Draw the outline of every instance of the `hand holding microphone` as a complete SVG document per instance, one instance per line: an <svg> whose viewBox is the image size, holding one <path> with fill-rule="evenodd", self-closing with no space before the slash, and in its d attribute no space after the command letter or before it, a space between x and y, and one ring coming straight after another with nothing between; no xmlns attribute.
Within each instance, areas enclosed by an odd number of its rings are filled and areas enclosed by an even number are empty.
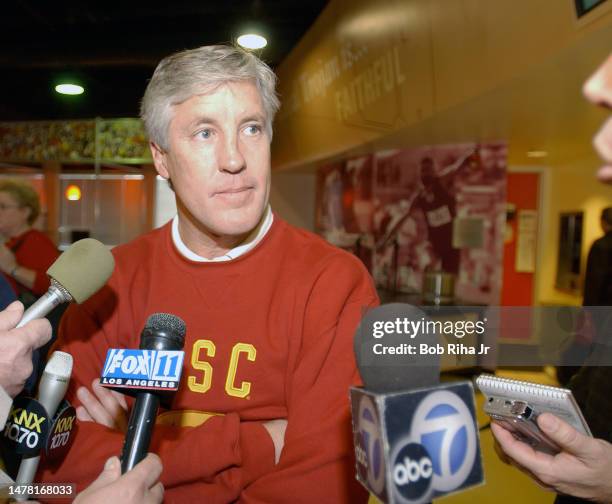
<svg viewBox="0 0 612 504"><path fill-rule="evenodd" d="M136 465L134 469L122 476L121 472L120 463L117 457L110 458L106 463L100 476L75 499L74 504L106 504L110 502L120 502L124 504L157 504L162 502L164 489L162 484L158 481L162 471L162 465L159 456L149 453L145 459Z"/></svg>
<svg viewBox="0 0 612 504"><path fill-rule="evenodd" d="M11 397L16 396L22 389L26 381L32 372L32 351L47 343L51 337L51 327L49 322L45 319L32 320L26 324L21 324L16 327L24 312L23 304L17 301L7 307L4 311L0 312L0 384Z"/></svg>
<svg viewBox="0 0 612 504"><path fill-rule="evenodd" d="M136 400L131 412L121 458L121 467L122 473L129 471L146 456L149 447L161 396L153 391L140 390L136 395ZM184 321L174 315L163 313L155 313L148 318L142 333L140 349L163 352L172 351L182 351L184 345L186 328ZM157 361L158 371L165 373L172 358L168 358L164 363L162 372L161 356ZM177 358L175 376L182 364L182 354L180 359ZM154 364L150 369L152 379L155 371Z"/></svg>
<svg viewBox="0 0 612 504"><path fill-rule="evenodd" d="M80 303L86 300L106 283L114 268L114 257L103 244L93 239L85 239L77 242L67 249L51 266L47 272L51 279L51 285L48 291L24 312L21 303L15 303L0 314L0 359L5 358L4 362L0 360L0 384L12 395L19 393L25 381L32 371L31 350L45 344L52 336L49 322L41 319L61 303L73 301ZM28 455L23 458L16 480L18 484L28 485L32 483L40 461L40 452L46 440L41 425L47 428L65 395L72 370L72 356L63 352L54 352L46 366L39 384L37 399L32 406L35 410L26 418L15 410L11 424L8 428L8 436L24 449L29 448ZM4 339L1 334L3 330L8 332ZM22 435L16 436L14 431L19 431ZM62 426L62 435L67 435ZM3 351L6 344L10 347ZM31 422L34 417L39 420Z"/></svg>
<svg viewBox="0 0 612 504"><path fill-rule="evenodd" d="M51 337L51 328L49 322L43 318L60 304L74 300L78 303L85 301L105 284L114 269L114 259L109 250L96 239L84 239L73 244L53 263L47 272L51 279L51 285L47 292L24 312L22 303L14 302L0 314L0 385L13 397L19 393L32 371L32 351L48 342Z"/></svg>
<svg viewBox="0 0 612 504"><path fill-rule="evenodd" d="M163 313L155 313L148 318L141 334L140 349L122 349L112 348L108 350L100 382L104 387L131 395L136 398L130 414L121 459L121 468L123 473L129 471L146 456L150 442L160 402L168 406L174 392L178 390L184 355L183 349L186 329L184 321L174 315ZM97 398L83 388L79 389L79 395L83 408L79 408L81 418L88 416L96 422L114 426L117 414L122 414L123 406L119 404L119 398L102 390L96 390L97 383L92 386Z"/></svg>

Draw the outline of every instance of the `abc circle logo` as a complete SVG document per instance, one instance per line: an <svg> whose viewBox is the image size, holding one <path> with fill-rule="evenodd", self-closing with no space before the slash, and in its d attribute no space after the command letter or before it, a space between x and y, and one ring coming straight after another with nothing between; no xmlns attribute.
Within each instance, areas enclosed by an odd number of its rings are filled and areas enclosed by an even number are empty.
<svg viewBox="0 0 612 504"><path fill-rule="evenodd" d="M385 482L385 467L384 460L383 445L380 432L380 425L377 412L371 399L366 396L362 396L359 406L357 441L357 454L359 471L366 481L374 493L381 494L384 488Z"/></svg>
<svg viewBox="0 0 612 504"><path fill-rule="evenodd" d="M456 394L447 390L441 390L429 394L421 402L414 413L411 429L411 439L422 445L431 458L433 471L432 482L432 489L439 492L447 492L457 489L466 481L472 470L477 454L477 439L475 422L471 413L464 401Z"/></svg>
<svg viewBox="0 0 612 504"><path fill-rule="evenodd" d="M432 461L427 451L421 444L407 440L398 444L399 448L393 457L393 481L395 485L396 495L399 494L400 500L410 503L415 502L422 502L428 499L431 488L433 469Z"/></svg>

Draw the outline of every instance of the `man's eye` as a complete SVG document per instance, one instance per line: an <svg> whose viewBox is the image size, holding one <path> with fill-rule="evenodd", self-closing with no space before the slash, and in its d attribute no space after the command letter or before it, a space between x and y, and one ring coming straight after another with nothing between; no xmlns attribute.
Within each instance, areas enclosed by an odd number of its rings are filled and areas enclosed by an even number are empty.
<svg viewBox="0 0 612 504"><path fill-rule="evenodd" d="M209 129L205 129L200 131L199 131L196 135L201 138L206 139L210 138L212 135L212 131Z"/></svg>
<svg viewBox="0 0 612 504"><path fill-rule="evenodd" d="M261 132L262 130L261 126L257 125L249 125L245 127L244 131L247 135L252 136L253 136Z"/></svg>

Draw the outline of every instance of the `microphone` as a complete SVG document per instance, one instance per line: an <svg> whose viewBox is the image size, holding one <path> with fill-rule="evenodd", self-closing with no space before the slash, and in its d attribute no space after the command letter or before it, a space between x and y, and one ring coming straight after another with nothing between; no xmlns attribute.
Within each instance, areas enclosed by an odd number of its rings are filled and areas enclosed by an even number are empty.
<svg viewBox="0 0 612 504"><path fill-rule="evenodd" d="M354 347L358 368L365 387L351 387L350 391L357 479L383 503L420 504L483 483L483 475L472 383L468 381L439 383L440 359L437 350L439 338L428 331L428 317L423 311L413 306L395 303L368 310L355 333Z"/></svg>
<svg viewBox="0 0 612 504"><path fill-rule="evenodd" d="M0 430L4 429L5 424L10 412L13 401L9 394L5 390L1 385L0 388Z"/></svg>
<svg viewBox="0 0 612 504"><path fill-rule="evenodd" d="M119 351L112 354L113 350L109 350L104 376L113 366L113 359L109 365L109 360L114 358L115 367L121 366L133 357L135 362L146 362L147 355L153 360L147 370L147 377L154 380L143 381L136 380L136 384L130 383L128 378L126 385L138 386L142 389L150 388L151 392L141 390L136 393L136 400L131 411L121 457L121 469L124 474L146 457L148 450L160 401L160 395L169 393L163 391L165 382L157 383L157 378L166 377L171 373L175 379L173 383L178 387L182 366L183 350L186 327L183 320L171 314L155 313L148 318L142 333L140 348L143 351L149 350L158 351L154 354L145 354L143 359L139 359L137 355L133 356L127 356ZM174 354L178 354L176 361L172 362ZM134 369L129 364L127 368Z"/></svg>
<svg viewBox="0 0 612 504"><path fill-rule="evenodd" d="M38 388L37 400L44 409L46 416L41 422L41 424L46 420L50 423L66 393L72 371L73 363L73 359L71 355L67 353L59 351L55 351L51 356L43 372ZM15 482L19 485L29 485L33 482L38 466L40 459L40 454L28 458L24 458L21 462ZM30 495L20 495L17 500L27 500Z"/></svg>
<svg viewBox="0 0 612 504"><path fill-rule="evenodd" d="M114 259L111 252L100 242L90 237L76 242L63 252L49 268L47 273L51 279L51 284L47 292L25 311L17 327L21 327L32 320L44 317L57 306L65 302L75 301L81 303L86 300L103 286L111 275L114 268Z"/></svg>

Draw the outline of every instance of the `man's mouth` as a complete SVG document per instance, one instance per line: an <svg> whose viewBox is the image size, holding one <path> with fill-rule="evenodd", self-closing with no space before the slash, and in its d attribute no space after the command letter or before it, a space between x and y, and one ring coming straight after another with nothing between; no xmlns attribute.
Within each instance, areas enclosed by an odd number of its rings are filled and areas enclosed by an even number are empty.
<svg viewBox="0 0 612 504"><path fill-rule="evenodd" d="M224 195L239 194L253 189L253 187L251 186L242 186L244 187L232 188L222 189L215 192L214 195Z"/></svg>

